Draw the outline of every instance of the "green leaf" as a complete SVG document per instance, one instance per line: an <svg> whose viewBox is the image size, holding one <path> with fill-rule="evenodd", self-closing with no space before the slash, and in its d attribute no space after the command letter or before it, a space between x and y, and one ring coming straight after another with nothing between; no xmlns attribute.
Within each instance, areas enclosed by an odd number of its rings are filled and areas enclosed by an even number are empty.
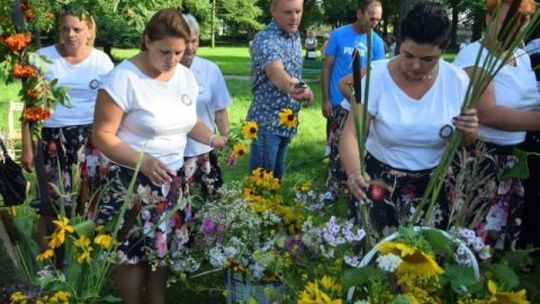
<svg viewBox="0 0 540 304"><path fill-rule="evenodd" d="M513 251L509 251L504 254L503 260L506 261L509 266L515 270L517 270L528 262L527 259L533 250L511 250Z"/></svg>
<svg viewBox="0 0 540 304"><path fill-rule="evenodd" d="M453 291L459 294L472 293L482 288L481 284L475 277L474 271L469 267L461 265L447 265L443 268L445 269L444 279L448 281Z"/></svg>
<svg viewBox="0 0 540 304"><path fill-rule="evenodd" d="M85 236L89 238L92 238L94 234L95 222L91 220L86 220L86 221L76 224L73 226L75 230L79 236Z"/></svg>
<svg viewBox="0 0 540 304"><path fill-rule="evenodd" d="M447 254L445 255L450 255L452 252L452 246L451 242L444 234L439 231L435 229L428 229L421 231L423 237L427 240L431 247L435 252L441 252Z"/></svg>
<svg viewBox="0 0 540 304"><path fill-rule="evenodd" d="M110 295L106 295L108 296L101 297L101 301L103 302L112 303L117 303L122 302L122 300L121 298Z"/></svg>
<svg viewBox="0 0 540 304"><path fill-rule="evenodd" d="M522 150L517 148L512 148L512 152L518 159L518 163L514 165L511 169L506 170L503 174L501 178L502 180L514 178L521 179L527 179L529 176L529 169L527 160L528 156L528 153Z"/></svg>
<svg viewBox="0 0 540 304"><path fill-rule="evenodd" d="M360 268L348 270L344 272L341 278L341 282L345 289L355 286L360 286L365 284L371 279L375 276L381 275L381 271L377 268L373 266L365 266Z"/></svg>
<svg viewBox="0 0 540 304"><path fill-rule="evenodd" d="M519 286L519 278L512 268L508 266L500 264L488 264L484 266L488 271L498 283L497 285L502 286L504 290L513 290Z"/></svg>

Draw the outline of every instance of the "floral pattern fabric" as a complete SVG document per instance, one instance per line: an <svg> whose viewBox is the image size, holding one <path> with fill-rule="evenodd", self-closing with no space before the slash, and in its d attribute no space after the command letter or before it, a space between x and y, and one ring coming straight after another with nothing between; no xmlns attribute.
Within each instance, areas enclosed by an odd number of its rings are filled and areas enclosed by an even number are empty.
<svg viewBox="0 0 540 304"><path fill-rule="evenodd" d="M369 216L372 228L375 232L380 233L385 236L395 232L401 226L407 225L411 222L426 187L434 170L411 171L401 170L392 168L374 158L372 155L368 154L365 159L366 165L366 170L370 176L372 181L377 181L385 184L385 187L377 185L372 185L367 192L369 208ZM427 226L436 227L442 229L446 228L448 221L448 202L445 195L441 194L428 222ZM350 208L350 217L358 219L363 226L365 226L359 214L359 202L355 200L349 200ZM424 212L420 212L419 222L423 220Z"/></svg>
<svg viewBox="0 0 540 304"><path fill-rule="evenodd" d="M339 198L340 194L347 188L346 183L347 177L339 156L339 140L346 120L348 115L348 111L342 107L338 107L334 112L330 123L330 127L328 139L328 145L330 149L329 156L329 164L327 178L325 185L327 202L336 202Z"/></svg>
<svg viewBox="0 0 540 304"><path fill-rule="evenodd" d="M182 250L189 240L188 225L192 218L191 207L187 199L189 193L187 184L185 181L183 169L179 169L172 182L158 187L140 172L136 177L134 200L130 202L124 218L119 235L121 243L118 252L118 263L133 265L145 262L164 266L173 261L174 253ZM129 184L135 174L134 170L110 163L106 170L101 170L108 178L109 183L104 188L98 208L97 223L104 224L112 220L117 214L124 203ZM185 206L177 206L185 202Z"/></svg>
<svg viewBox="0 0 540 304"><path fill-rule="evenodd" d="M220 188L223 184L221 168L219 167L218 154L215 149L211 151L192 157L184 157L184 167L186 181L189 185L190 193L193 195L196 190L200 195L205 201L211 200L216 194L216 190Z"/></svg>
<svg viewBox="0 0 540 304"><path fill-rule="evenodd" d="M297 126L290 128L284 125L280 125L280 121L278 115L280 110L284 108L290 108L296 117L300 109L300 103L286 93L279 90L274 86L266 74L265 69L269 63L280 60L282 62L286 72L292 77L301 79L302 67L301 42L299 32L291 34L284 32L273 20L268 26L256 35L253 41L251 49L251 66L253 75L252 88L252 92L254 97L247 114L247 121L256 121L261 130L268 130L277 136L290 137L296 133Z"/></svg>
<svg viewBox="0 0 540 304"><path fill-rule="evenodd" d="M50 185L55 185L63 194L67 194L64 200L64 207L69 209L78 198L81 203L86 202L97 189L100 183L99 172L99 166L101 159L101 154L92 144L91 137L92 125L82 125L57 128L42 128L41 134L45 176L46 183L48 187L47 191L49 200L56 204L55 209L58 210L59 206L59 193ZM80 186L79 197L71 197L71 193L75 186ZM79 177L73 176L75 165L78 169ZM74 185L72 184L80 178L81 185ZM79 207L85 207L82 203Z"/></svg>
<svg viewBox="0 0 540 304"><path fill-rule="evenodd" d="M509 178L503 179L502 176L505 172L511 169L518 163L518 159L515 155L511 154L511 147L502 147L490 144L486 144L488 157L486 157L487 165L487 169L485 174L491 176L490 180L495 182L495 186L490 188L490 192L485 195L490 199L489 206L482 222L476 228L477 234L482 237L487 244L492 244L496 249L501 249L515 248L516 243L519 239L523 215L524 199L525 191L522 180L515 178Z"/></svg>

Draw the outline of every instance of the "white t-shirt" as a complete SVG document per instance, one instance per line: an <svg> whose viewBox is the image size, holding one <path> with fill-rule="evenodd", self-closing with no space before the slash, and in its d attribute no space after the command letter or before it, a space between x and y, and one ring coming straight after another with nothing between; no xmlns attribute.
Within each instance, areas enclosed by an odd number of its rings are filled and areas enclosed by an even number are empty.
<svg viewBox="0 0 540 304"><path fill-rule="evenodd" d="M531 67L530 58L522 49L516 49L514 55L516 66L506 65L494 77L495 99L495 105L514 109L527 110L539 105L540 101L535 75ZM515 145L524 141L526 132L510 132L482 125L479 125L479 135L482 140L499 145ZM473 67L481 45L479 41L470 44L459 52L454 62L454 64L462 68ZM488 52L484 48L480 62L483 62Z"/></svg>
<svg viewBox="0 0 540 304"><path fill-rule="evenodd" d="M55 128L61 127L91 124L93 121L94 107L98 89L103 76L111 71L114 67L113 63L107 55L103 52L93 48L90 55L82 62L75 64L68 63L58 52L54 45L37 50L37 54L47 57L52 62L45 65L46 70L44 73L45 78L50 81L58 79L57 86L65 86L69 88L68 96L68 100L71 105L70 109L60 104L57 104L50 118L44 121L43 126Z"/></svg>
<svg viewBox="0 0 540 304"><path fill-rule="evenodd" d="M190 69L197 80L199 87L199 93L197 101L197 117L204 122L211 131L215 132L215 112L228 107L232 104L232 99L226 86L224 78L218 66L214 63L208 60L199 57L195 57L192 62ZM200 143L188 137L185 153L186 157L196 156L213 150L213 148L205 144Z"/></svg>
<svg viewBox="0 0 540 304"><path fill-rule="evenodd" d="M130 60L125 60L103 79L103 84L101 88L105 90L124 112L123 120L116 135L136 151L141 151L144 145L144 151L149 155L157 158L173 170L177 170L183 166L183 156L188 132L192 129L196 122L196 105L198 86L196 79L186 67L178 65L172 78L166 82L156 80L149 77L140 70Z"/></svg>
<svg viewBox="0 0 540 304"><path fill-rule="evenodd" d="M366 150L378 160L396 169L419 170L429 169L437 166L449 140L448 136L453 132L452 118L459 115L469 81L466 72L440 59L437 77L431 88L418 100L412 98L402 91L394 81L388 70L389 60L376 61L372 63L368 110L372 117L369 134L366 144Z"/></svg>

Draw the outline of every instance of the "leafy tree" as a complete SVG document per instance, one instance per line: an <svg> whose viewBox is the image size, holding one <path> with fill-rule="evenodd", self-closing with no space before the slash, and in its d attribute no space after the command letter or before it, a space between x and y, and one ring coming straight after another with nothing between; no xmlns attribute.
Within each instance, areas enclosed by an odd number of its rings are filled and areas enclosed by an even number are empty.
<svg viewBox="0 0 540 304"><path fill-rule="evenodd" d="M356 8L358 4L358 0L324 0L322 3L322 9L324 13L324 18L325 22L332 26L333 28L349 23L356 21Z"/></svg>

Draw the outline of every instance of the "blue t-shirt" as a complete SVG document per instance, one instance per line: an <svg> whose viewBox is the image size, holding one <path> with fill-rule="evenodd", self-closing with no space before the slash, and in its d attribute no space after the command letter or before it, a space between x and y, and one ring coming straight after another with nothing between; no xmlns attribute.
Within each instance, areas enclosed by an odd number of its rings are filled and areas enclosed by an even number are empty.
<svg viewBox="0 0 540 304"><path fill-rule="evenodd" d="M339 88L339 80L352 72L352 55L354 48L358 48L361 56L360 66L364 68L367 64L367 34L358 34L351 24L340 27L332 32L326 50L326 55L334 57L334 62L331 71L329 86L329 92L331 103L334 108L339 106L344 97ZM379 35L372 31L372 60L380 60L385 58L385 53L383 40Z"/></svg>

